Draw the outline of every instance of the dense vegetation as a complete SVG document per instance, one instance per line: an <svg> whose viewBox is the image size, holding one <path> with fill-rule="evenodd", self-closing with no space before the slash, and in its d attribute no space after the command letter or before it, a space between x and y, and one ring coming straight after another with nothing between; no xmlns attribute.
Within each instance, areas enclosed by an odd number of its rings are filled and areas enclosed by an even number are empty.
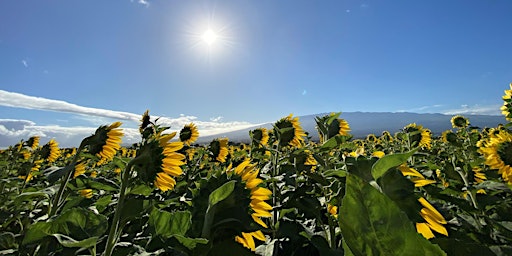
<svg viewBox="0 0 512 256"><path fill-rule="evenodd" d="M316 118L320 142L312 142L302 129L298 119L291 115L275 122L272 130L257 129L250 132L252 143L232 145L227 138L219 138L206 145L193 145L200 133L194 124L186 125L179 133L171 133L145 112L140 127L141 141L129 148L121 147L123 133L118 122L98 128L94 134L84 139L78 148L60 149L54 139L40 147L38 137L32 137L0 152L0 254L25 255L323 255L512 255L512 134L508 124L484 128L472 127L464 116L453 116L453 128L434 138L428 129L413 123L392 134L386 131L378 136L371 134L365 139L353 139L347 122L336 113ZM512 117L511 90L505 90L503 112L508 122Z"/></svg>

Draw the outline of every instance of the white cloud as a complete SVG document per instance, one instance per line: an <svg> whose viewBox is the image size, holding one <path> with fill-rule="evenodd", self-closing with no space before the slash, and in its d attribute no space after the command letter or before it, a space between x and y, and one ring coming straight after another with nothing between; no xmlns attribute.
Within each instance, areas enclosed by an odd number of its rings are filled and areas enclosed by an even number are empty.
<svg viewBox="0 0 512 256"><path fill-rule="evenodd" d="M434 113L439 112L439 110L435 110L433 109L438 109L444 105L436 104L434 105L423 106L419 107L405 110L399 110L396 112L411 112L415 113L422 112L429 112Z"/></svg>
<svg viewBox="0 0 512 256"><path fill-rule="evenodd" d="M450 115L465 114L486 115L501 115L501 111L500 109L501 105L487 105L483 106L477 104L472 106L466 105L461 105L461 107L460 108L447 110L442 112L444 114Z"/></svg>
<svg viewBox="0 0 512 256"><path fill-rule="evenodd" d="M29 120L0 119L0 147L6 147L34 135L41 136L42 140L54 138L60 143L62 147L70 147L77 146L83 138L88 136L94 132L98 126L110 123L112 119L128 123L123 127L132 126L138 126L140 122L141 114L86 107L59 100L49 99L0 90L0 106L69 113L74 114L66 125L72 125L72 118L77 119L86 120L92 125L89 127L79 126L44 125L38 125L34 122ZM234 131L260 125L247 122L234 121L230 122L221 122L223 117L219 116L208 121L200 121L197 117L184 115L182 114L176 118L161 116L153 116L149 113L153 120L159 117L158 124L171 127L170 131L179 131L183 126L192 122L196 124L199 130L200 136L209 136L227 132ZM123 142L130 144L140 141L140 136L137 128L123 128L125 133ZM63 120L54 120L62 124Z"/></svg>
<svg viewBox="0 0 512 256"><path fill-rule="evenodd" d="M150 3L146 0L137 0L137 3L141 4L147 7L149 7ZM134 2L134 0L131 0L131 2Z"/></svg>
<svg viewBox="0 0 512 256"><path fill-rule="evenodd" d="M22 61L21 61L24 66L27 67L28 67L28 62L27 61L23 59Z"/></svg>
<svg viewBox="0 0 512 256"><path fill-rule="evenodd" d="M212 117L211 116L210 121L214 122L218 122L222 120L224 117L222 116L218 116L216 117Z"/></svg>

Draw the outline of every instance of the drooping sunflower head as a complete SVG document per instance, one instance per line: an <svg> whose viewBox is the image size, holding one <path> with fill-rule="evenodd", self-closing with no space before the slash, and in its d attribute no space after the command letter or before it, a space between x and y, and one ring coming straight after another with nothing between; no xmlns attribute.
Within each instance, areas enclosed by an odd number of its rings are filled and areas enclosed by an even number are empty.
<svg viewBox="0 0 512 256"><path fill-rule="evenodd" d="M185 125L181 131L180 130L179 138L185 145L189 146L197 140L199 136L199 133L197 128L195 124L191 123L186 125Z"/></svg>
<svg viewBox="0 0 512 256"><path fill-rule="evenodd" d="M266 128L258 128L250 132L250 135L254 143L259 146L263 146L267 145L269 140L269 136L268 132Z"/></svg>
<svg viewBox="0 0 512 256"><path fill-rule="evenodd" d="M340 112L336 113L330 113L330 114L315 118L317 125L316 127L319 133L320 143L324 143L327 140L337 135L347 136L349 135L350 127L347 121L343 119L337 117L342 113Z"/></svg>
<svg viewBox="0 0 512 256"><path fill-rule="evenodd" d="M185 156L177 151L183 148L183 142L168 142L176 135L175 131L174 133L156 136L147 141L137 152L136 158L140 159L138 173L142 180L147 183L152 183L159 189L165 192L166 191L174 188L176 182L174 178L180 176L182 173L181 165L184 165Z"/></svg>
<svg viewBox="0 0 512 256"><path fill-rule="evenodd" d="M279 145L284 146L301 147L304 141L304 138L306 135L300 124L298 117L294 117L291 113L290 115L286 117L281 119L274 124L275 128L274 129L279 135Z"/></svg>
<svg viewBox="0 0 512 256"><path fill-rule="evenodd" d="M456 143L458 138L456 134L450 130L445 130L447 131L442 132L442 141L445 142L452 143Z"/></svg>
<svg viewBox="0 0 512 256"><path fill-rule="evenodd" d="M500 109L505 117L507 121L512 121L512 82L510 85L510 89L504 91L505 95L502 98L504 102L503 106Z"/></svg>
<svg viewBox="0 0 512 256"><path fill-rule="evenodd" d="M456 115L451 118L451 123L453 128L465 128L469 126L469 120L465 117L461 115Z"/></svg>
<svg viewBox="0 0 512 256"><path fill-rule="evenodd" d="M424 128L420 125L416 125L415 123L411 123L404 128L404 132L408 134L410 144L413 146L418 146L422 148L425 148L430 149L431 145L431 134L430 130Z"/></svg>
<svg viewBox="0 0 512 256"><path fill-rule="evenodd" d="M58 143L53 139L51 139L48 143L43 146L41 150L41 155L42 159L46 159L49 163L52 163L58 159L58 158L61 154L61 152L58 146Z"/></svg>
<svg viewBox="0 0 512 256"><path fill-rule="evenodd" d="M30 147L32 150L36 149L39 145L40 137L38 136L32 136L34 137L30 137L28 141L26 142L26 146Z"/></svg>
<svg viewBox="0 0 512 256"><path fill-rule="evenodd" d="M219 162L224 163L229 153L228 148L228 138L220 138L212 141L209 145L209 150L213 159Z"/></svg>
<svg viewBox="0 0 512 256"><path fill-rule="evenodd" d="M270 212L272 210L272 206L265 201L270 199L272 192L268 189L260 186L263 182L263 180L258 178L259 169L257 169L255 164L251 164L249 159L246 159L234 169L234 173L239 176L244 183L247 190L250 190L250 198L251 200L250 205L251 217L256 223L262 227L267 228L266 223L260 218L266 218L272 216ZM255 251L255 243L253 237L261 241L265 241L265 237L261 231L259 230L249 233L242 232L242 236L236 236L235 240L240 243L245 247Z"/></svg>
<svg viewBox="0 0 512 256"><path fill-rule="evenodd" d="M100 165L112 160L116 153L121 147L123 133L120 127L122 123L120 122L115 122L108 126L100 126L92 136L85 139L89 147L89 151L90 153L99 157L99 161L95 164Z"/></svg>
<svg viewBox="0 0 512 256"><path fill-rule="evenodd" d="M512 184L512 134L505 130L500 130L497 134L493 133L489 134L489 136L484 142L480 144L479 152L484 156L486 165L493 169L497 169L499 174L501 174L504 180L510 184Z"/></svg>

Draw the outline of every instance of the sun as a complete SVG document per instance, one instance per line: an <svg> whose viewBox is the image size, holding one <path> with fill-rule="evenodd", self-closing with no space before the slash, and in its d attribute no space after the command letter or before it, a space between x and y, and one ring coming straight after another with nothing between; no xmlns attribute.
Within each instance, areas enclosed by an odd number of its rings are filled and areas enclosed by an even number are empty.
<svg viewBox="0 0 512 256"><path fill-rule="evenodd" d="M202 34L202 39L206 44L210 46L216 42L218 37L218 36L213 30L209 29Z"/></svg>

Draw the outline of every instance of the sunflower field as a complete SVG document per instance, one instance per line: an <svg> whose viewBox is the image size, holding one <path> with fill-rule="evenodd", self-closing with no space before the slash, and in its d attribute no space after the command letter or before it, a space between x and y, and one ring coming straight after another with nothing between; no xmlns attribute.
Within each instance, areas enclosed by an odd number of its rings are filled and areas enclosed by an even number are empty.
<svg viewBox="0 0 512 256"><path fill-rule="evenodd" d="M120 121L100 127L76 148L60 148L54 139L40 147L38 137L32 137L0 151L0 255L327 255L512 255L512 132L509 128L512 120L512 84L503 97L504 104L501 110L507 123L496 127L473 127L468 119L458 114L451 119L452 128L435 138L426 127L413 123L394 133L386 131L379 135L370 134L364 139L354 139L350 133L350 125L336 113L315 117L320 141L313 141L301 127L299 118L290 115L275 122L272 129L259 128L250 132L251 144L233 144L226 138L218 138L205 145L194 144L200 132L193 123L184 126L178 133L150 118L149 112L143 113L139 127L141 141L129 147L122 147L123 132Z"/></svg>

